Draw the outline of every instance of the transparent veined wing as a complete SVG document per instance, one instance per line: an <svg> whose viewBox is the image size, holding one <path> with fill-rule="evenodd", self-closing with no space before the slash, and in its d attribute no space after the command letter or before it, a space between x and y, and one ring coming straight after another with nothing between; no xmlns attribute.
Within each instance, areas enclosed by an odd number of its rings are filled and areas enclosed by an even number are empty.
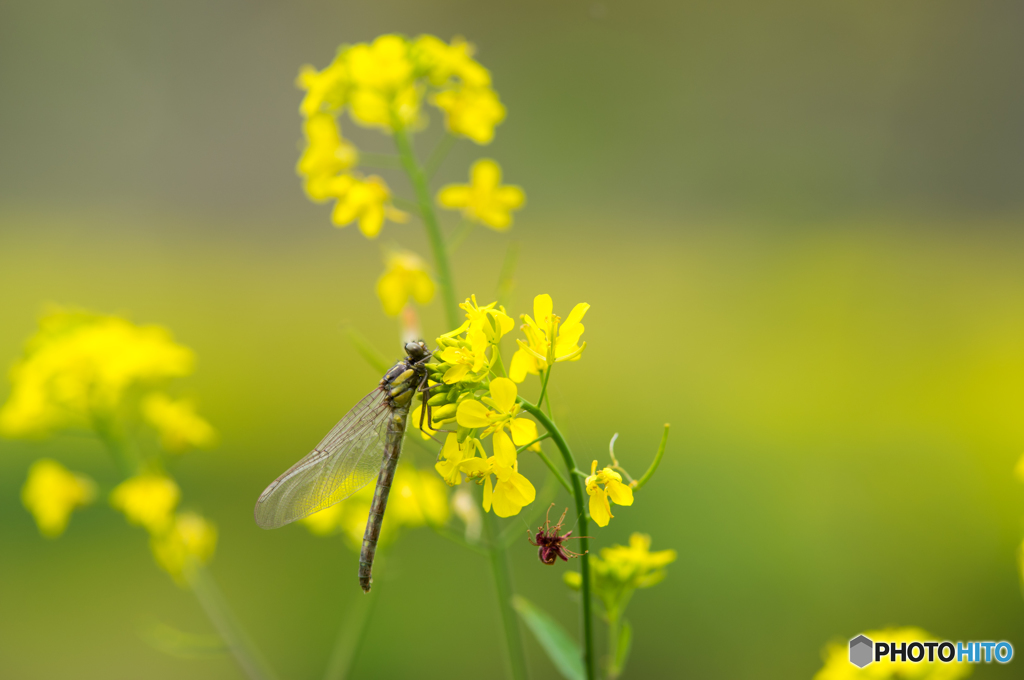
<svg viewBox="0 0 1024 680"><path fill-rule="evenodd" d="M386 391L378 388L364 397L341 419L312 451L270 484L260 496L255 507L255 521L261 528L270 529L279 527L317 512L349 497L379 475L385 452L385 441L391 409L385 402Z"/></svg>

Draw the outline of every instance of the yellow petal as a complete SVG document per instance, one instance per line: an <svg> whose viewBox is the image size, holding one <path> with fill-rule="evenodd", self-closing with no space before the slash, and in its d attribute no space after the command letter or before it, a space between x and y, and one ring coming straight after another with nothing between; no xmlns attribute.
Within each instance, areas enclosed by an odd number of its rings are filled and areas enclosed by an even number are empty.
<svg viewBox="0 0 1024 680"><path fill-rule="evenodd" d="M384 209L382 204L376 204L367 207L359 221L359 227L363 234L368 238L375 238L379 233L383 224L384 218Z"/></svg>
<svg viewBox="0 0 1024 680"><path fill-rule="evenodd" d="M498 188L495 194L496 201L501 204L504 209L509 210L514 210L520 208L525 202L525 192L518 186L510 185Z"/></svg>
<svg viewBox="0 0 1024 680"><path fill-rule="evenodd" d="M460 363L453 366L447 370L442 380L447 384L454 384L460 380L468 374L470 367L465 364Z"/></svg>
<svg viewBox="0 0 1024 680"><path fill-rule="evenodd" d="M509 375L510 379L517 383L521 383L525 379L527 372L537 374L535 363L530 355L520 348L513 356L509 371Z"/></svg>
<svg viewBox="0 0 1024 680"><path fill-rule="evenodd" d="M517 472L513 476L509 483L513 484L520 494L523 500L522 505L527 505L533 502L536 497L536 492L535 488L527 478Z"/></svg>
<svg viewBox="0 0 1024 680"><path fill-rule="evenodd" d="M628 506L632 505L634 499L632 490L629 486L617 481L612 480L607 483L605 488L611 500L617 504L624 506Z"/></svg>
<svg viewBox="0 0 1024 680"><path fill-rule="evenodd" d="M553 304L551 296L547 294L542 294L535 297L534 302L534 318L537 324L546 329L547 324L553 310Z"/></svg>
<svg viewBox="0 0 1024 680"><path fill-rule="evenodd" d="M502 430L495 432L492 440L492 444L496 461L500 466L507 468L511 468L516 461L516 448L509 436Z"/></svg>
<svg viewBox="0 0 1024 680"><path fill-rule="evenodd" d="M473 187L478 190L483 189L491 189L495 187L500 183L501 175L500 165L491 159L480 159L473 164L470 173L470 180Z"/></svg>
<svg viewBox="0 0 1024 680"><path fill-rule="evenodd" d="M485 512L490 510L492 502L492 490L490 477L488 476L483 481L483 485L484 487L483 492L482 505Z"/></svg>
<svg viewBox="0 0 1024 680"><path fill-rule="evenodd" d="M599 491L590 495L590 499L589 506L591 517L599 527L603 527L607 526L612 516L606 496L603 492Z"/></svg>
<svg viewBox="0 0 1024 680"><path fill-rule="evenodd" d="M525 418L516 418L511 421L510 426L511 435L513 440L517 446L524 446L537 438L537 431L536 424L532 421Z"/></svg>
<svg viewBox="0 0 1024 680"><path fill-rule="evenodd" d="M514 382L507 378L501 377L493 379L490 384L490 394L493 400L503 412L509 413L515 404L517 396L517 388Z"/></svg>
<svg viewBox="0 0 1024 680"><path fill-rule="evenodd" d="M386 314L393 317L398 315L408 300L408 290L404 283L404 277L396 273L387 272L380 277L377 284L377 293Z"/></svg>
<svg viewBox="0 0 1024 680"><path fill-rule="evenodd" d="M474 400L467 400L459 404L456 415L457 422L461 427L473 428L488 427L491 423L487 416L491 412L481 403Z"/></svg>
<svg viewBox="0 0 1024 680"><path fill-rule="evenodd" d="M463 208L467 206L471 199L471 190L469 186L465 185L447 185L440 190L436 196L436 200L439 205L445 208L454 209Z"/></svg>

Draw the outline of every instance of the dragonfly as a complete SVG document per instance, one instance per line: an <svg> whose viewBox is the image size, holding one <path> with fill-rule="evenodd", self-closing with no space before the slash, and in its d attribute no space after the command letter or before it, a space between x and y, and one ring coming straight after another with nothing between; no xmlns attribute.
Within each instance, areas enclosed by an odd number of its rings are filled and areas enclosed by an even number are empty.
<svg viewBox="0 0 1024 680"><path fill-rule="evenodd" d="M282 474L265 489L257 501L254 512L256 524L265 529L277 528L306 517L346 499L364 487L376 476L377 482L361 547L358 575L361 588L366 594L371 590L373 561L387 503L401 451L411 404L416 393L420 394L425 405L429 391L427 363L432 355L424 341L405 343L406 356L387 371L376 388L359 401L328 433L313 450Z"/></svg>

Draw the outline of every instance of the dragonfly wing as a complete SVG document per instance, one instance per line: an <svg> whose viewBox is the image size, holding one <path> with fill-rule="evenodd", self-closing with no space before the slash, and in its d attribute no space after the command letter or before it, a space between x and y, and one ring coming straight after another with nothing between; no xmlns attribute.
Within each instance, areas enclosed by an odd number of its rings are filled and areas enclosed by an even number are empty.
<svg viewBox="0 0 1024 680"><path fill-rule="evenodd" d="M255 522L264 529L276 528L310 515L349 497L379 475L385 452L385 441L391 409L385 401L386 391L375 389L352 408L311 452L270 484L258 499L255 509Z"/></svg>

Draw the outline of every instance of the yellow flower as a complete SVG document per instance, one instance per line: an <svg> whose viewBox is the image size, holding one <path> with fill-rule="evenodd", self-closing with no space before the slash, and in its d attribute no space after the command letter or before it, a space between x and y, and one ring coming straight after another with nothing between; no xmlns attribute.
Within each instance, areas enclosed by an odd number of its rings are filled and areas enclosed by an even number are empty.
<svg viewBox="0 0 1024 680"><path fill-rule="evenodd" d="M486 145L492 141L494 134L494 128L504 120L507 111L495 91L488 87L476 87L463 85L455 88L443 90L432 97L431 102L446 113L446 127L452 134L466 137L481 145Z"/></svg>
<svg viewBox="0 0 1024 680"><path fill-rule="evenodd" d="M837 641L829 644L824 652L825 666L814 676L813 680L899 680L911 678L918 680L956 680L970 675L972 668L970 664L956 661L944 663L937 659L929 662L926 655L925 660L916 663L905 660L886 661L869 665L862 669L857 667L850 662L849 642ZM905 627L863 632L865 636L874 641L883 641L897 644L903 643L940 641L936 637L919 628L913 627Z"/></svg>
<svg viewBox="0 0 1024 680"><path fill-rule="evenodd" d="M490 397L482 397L481 401L467 399L460 403L457 410L457 421L460 426L470 428L484 428L482 436L497 432L503 432L504 428L508 428L516 445L523 446L537 438L536 424L532 421L517 417L522 408L517 402L517 389L515 384L507 378L498 377L491 380L489 388Z"/></svg>
<svg viewBox="0 0 1024 680"><path fill-rule="evenodd" d="M590 305L586 303L579 303L574 307L565 323L560 325L561 319L553 313L553 303L550 295L542 294L534 298L534 319L527 315L521 316L525 323L522 327L528 342L517 340L519 348L513 356L509 371L510 378L516 382L522 382L528 373L536 375L555 363L578 360L587 344L578 345L579 338L585 330L581 322Z"/></svg>
<svg viewBox="0 0 1024 680"><path fill-rule="evenodd" d="M183 585L190 569L197 564L204 564L213 556L217 541L217 530L213 524L198 514L190 512L184 512L175 516L167 531L152 536L150 543L151 550L158 565Z"/></svg>
<svg viewBox="0 0 1024 680"><path fill-rule="evenodd" d="M0 411L0 433L13 437L39 435L64 427L92 428L97 421L109 420L130 386L186 375L192 372L194 358L191 350L173 342L169 331L159 326L137 326L122 318L59 309L46 315L40 320L38 332L28 341L24 356L11 370L12 392Z"/></svg>
<svg viewBox="0 0 1024 680"><path fill-rule="evenodd" d="M515 447L509 437L503 431L495 432L492 442L495 454L486 460L487 468L484 475L483 507L486 513L493 506L496 515L503 518L518 514L522 508L535 500L536 490L526 477L519 473ZM496 480L492 492L490 474L495 476Z"/></svg>
<svg viewBox="0 0 1024 680"><path fill-rule="evenodd" d="M144 527L152 533L160 533L172 522L172 514L180 499L180 489L173 479L164 475L145 473L124 481L111 492L110 501L113 507L123 512L130 523Z"/></svg>
<svg viewBox="0 0 1024 680"><path fill-rule="evenodd" d="M409 55L409 44L403 36L390 34L377 37L371 44L361 43L350 47L344 54L352 82L356 87L369 88L386 92L395 92L412 79L414 66Z"/></svg>
<svg viewBox="0 0 1024 680"><path fill-rule="evenodd" d="M651 536L634 532L629 539L629 546L615 545L600 550L601 563L595 567L601 575L623 585L634 588L646 588L654 585L664 578L663 568L677 559L676 550L667 550L650 552Z"/></svg>
<svg viewBox="0 0 1024 680"><path fill-rule="evenodd" d="M514 325L513 319L505 313L504 307L498 307L496 302L483 306L478 305L474 294L464 302L459 305L466 313L467 320L456 333L465 328L483 331L489 344L497 344L503 336L513 329Z"/></svg>
<svg viewBox="0 0 1024 680"><path fill-rule="evenodd" d="M585 483L587 492L590 496L589 508L591 516L598 525L602 527L607 526L612 516L609 499L617 504L624 506L630 506L633 502L633 493L630 487L622 483L622 478L618 473L607 467L598 472L597 468L598 462L594 460L591 475L586 478Z"/></svg>
<svg viewBox="0 0 1024 680"><path fill-rule="evenodd" d="M411 53L415 62L426 75L431 84L435 86L445 85L452 77L458 77L464 84L476 87L490 86L491 79L489 71L472 58L474 46L459 37L454 38L449 45L432 35L421 35L413 42Z"/></svg>
<svg viewBox="0 0 1024 680"><path fill-rule="evenodd" d="M364 179L349 175L341 175L330 180L326 187L326 195L337 198L332 215L332 222L339 227L343 227L357 220L359 228L366 237L374 238L379 234L385 218L402 223L406 218L405 214L390 206L390 191L383 180L374 175Z"/></svg>
<svg viewBox="0 0 1024 680"><path fill-rule="evenodd" d="M305 64L301 69L295 85L307 92L300 106L300 112L307 118L311 117L325 109L329 111L337 111L344 105L347 92L350 81L347 66L342 59L337 58L326 68L319 72L313 67Z"/></svg>
<svg viewBox="0 0 1024 680"><path fill-rule="evenodd" d="M373 89L361 88L353 91L349 109L352 119L357 123L366 127L377 127L390 130L394 123L393 114L404 128L414 128L420 126L420 106L422 95L421 88L415 84L411 84L392 95Z"/></svg>
<svg viewBox="0 0 1024 680"><path fill-rule="evenodd" d="M397 316L412 297L421 305L429 303L434 296L435 286L428 271L426 263L417 255L409 251L391 252L387 257L386 270L377 282L377 293L386 314L390 316Z"/></svg>
<svg viewBox="0 0 1024 680"><path fill-rule="evenodd" d="M311 115L303 124L307 145L297 165L297 173L305 179L305 191L312 200L321 202L330 199L330 180L339 174L354 167L358 162L358 152L352 144L342 138L336 119L332 114L322 112Z"/></svg>
<svg viewBox="0 0 1024 680"><path fill-rule="evenodd" d="M501 169L497 163L489 159L481 159L472 165L469 185L447 185L440 190L436 199L439 205L448 209L461 209L467 219L484 224L498 231L503 231L509 228L512 223L511 211L519 209L525 201L525 195L520 187L511 185L501 186Z"/></svg>
<svg viewBox="0 0 1024 680"><path fill-rule="evenodd" d="M440 454L442 459L435 464L435 469L449 486L454 486L462 483L462 473L469 473L477 470L478 463L471 462L481 460L475 456L481 445L478 439L469 437L460 445L456 432L448 433Z"/></svg>
<svg viewBox="0 0 1024 680"><path fill-rule="evenodd" d="M467 330L466 339L455 344L446 344L450 340L446 338L439 338L440 343L443 348L439 354L440 359L449 366L443 377L443 383L448 384L453 384L462 380L476 381L481 379L491 365L486 353L489 346L486 336L482 330Z"/></svg>
<svg viewBox="0 0 1024 680"><path fill-rule="evenodd" d="M173 400L164 393L152 393L143 400L141 405L144 418L156 429L160 436L161 446L169 452L181 452L191 447L204 448L212 446L216 439L216 432L208 422L196 414L194 404L188 400Z"/></svg>
<svg viewBox="0 0 1024 680"><path fill-rule="evenodd" d="M72 511L77 507L85 506L93 501L96 491L95 484L87 476L72 473L59 463L50 459L41 459L34 462L29 470L28 476L21 493L22 503L33 516L41 534L50 538L54 538L62 534L66 528Z"/></svg>

